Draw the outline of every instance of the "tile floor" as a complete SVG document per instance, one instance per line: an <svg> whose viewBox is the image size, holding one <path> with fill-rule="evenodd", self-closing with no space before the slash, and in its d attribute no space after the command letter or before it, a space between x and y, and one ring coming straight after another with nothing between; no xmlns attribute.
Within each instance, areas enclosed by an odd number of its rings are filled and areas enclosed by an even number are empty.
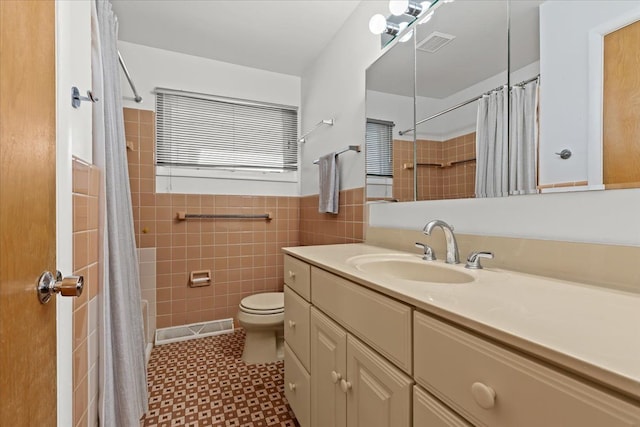
<svg viewBox="0 0 640 427"><path fill-rule="evenodd" d="M244 330L238 329L234 333L158 346L153 349L148 367L149 411L143 419L144 427L203 426L248 427L279 426L286 427L299 427L284 395L284 367L282 361L268 364L247 365L240 359L244 343Z"/></svg>

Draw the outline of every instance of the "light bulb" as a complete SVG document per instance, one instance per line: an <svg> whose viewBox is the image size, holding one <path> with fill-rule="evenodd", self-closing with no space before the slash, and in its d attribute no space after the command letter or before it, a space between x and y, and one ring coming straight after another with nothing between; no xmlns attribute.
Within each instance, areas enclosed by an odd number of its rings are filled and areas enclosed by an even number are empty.
<svg viewBox="0 0 640 427"><path fill-rule="evenodd" d="M391 13L395 16L400 16L404 14L407 9L409 5L409 0L390 0L389 3L389 9Z"/></svg>
<svg viewBox="0 0 640 427"><path fill-rule="evenodd" d="M412 38L413 34L413 30L410 30L407 34L403 35L399 40L399 42L403 43L408 41Z"/></svg>
<svg viewBox="0 0 640 427"><path fill-rule="evenodd" d="M376 14L370 19L369 24L369 28L372 33L378 35L383 33L386 29L387 24L386 19L382 14Z"/></svg>
<svg viewBox="0 0 640 427"><path fill-rule="evenodd" d="M418 25L423 24L429 21L433 16L435 11L431 11L418 21Z"/></svg>

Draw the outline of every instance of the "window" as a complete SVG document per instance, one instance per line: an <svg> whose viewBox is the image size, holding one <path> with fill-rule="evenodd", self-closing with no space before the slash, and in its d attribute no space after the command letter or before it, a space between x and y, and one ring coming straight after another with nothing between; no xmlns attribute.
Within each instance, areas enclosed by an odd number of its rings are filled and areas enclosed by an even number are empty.
<svg viewBox="0 0 640 427"><path fill-rule="evenodd" d="M296 171L298 161L297 144L297 107L284 106L164 89L156 89L156 138L157 144L156 165L163 166L228 170L236 171L277 172Z"/></svg>
<svg viewBox="0 0 640 427"><path fill-rule="evenodd" d="M366 128L366 173L370 176L392 176L392 132L394 124L391 122L372 119L367 119Z"/></svg>

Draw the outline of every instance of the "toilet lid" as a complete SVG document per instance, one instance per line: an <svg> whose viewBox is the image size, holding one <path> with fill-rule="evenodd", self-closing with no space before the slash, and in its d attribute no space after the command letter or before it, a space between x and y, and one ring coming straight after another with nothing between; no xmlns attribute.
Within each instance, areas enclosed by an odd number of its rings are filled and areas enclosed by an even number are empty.
<svg viewBox="0 0 640 427"><path fill-rule="evenodd" d="M268 293L262 293L256 294L243 298L240 304L240 309L248 313L257 314L276 314L284 311L284 292L270 292Z"/></svg>

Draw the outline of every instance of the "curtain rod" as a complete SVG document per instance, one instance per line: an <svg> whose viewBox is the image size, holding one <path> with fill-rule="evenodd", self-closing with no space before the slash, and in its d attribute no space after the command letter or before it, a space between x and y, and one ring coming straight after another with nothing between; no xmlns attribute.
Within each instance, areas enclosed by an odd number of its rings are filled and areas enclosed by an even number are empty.
<svg viewBox="0 0 640 427"><path fill-rule="evenodd" d="M140 103L142 101L142 97L139 95L133 82L129 72L125 64L121 54L118 49L118 52L117 50L119 62L122 68L131 88L134 94L134 99L136 103Z"/></svg>
<svg viewBox="0 0 640 427"><path fill-rule="evenodd" d="M361 150L361 146L359 145L349 145L348 147L341 150L335 153L336 156L344 153L349 151L353 151L360 152ZM317 159L313 161L313 164L318 164L320 160L321 159Z"/></svg>
<svg viewBox="0 0 640 427"><path fill-rule="evenodd" d="M480 99L484 96L501 89L507 85L503 85L495 88L489 91L485 92L478 96L460 103L426 118L416 122L416 126L436 118L442 115L467 105ZM536 76L511 86L523 86L540 78L540 74ZM400 136L415 130L415 128L411 128L403 131L399 131Z"/></svg>

